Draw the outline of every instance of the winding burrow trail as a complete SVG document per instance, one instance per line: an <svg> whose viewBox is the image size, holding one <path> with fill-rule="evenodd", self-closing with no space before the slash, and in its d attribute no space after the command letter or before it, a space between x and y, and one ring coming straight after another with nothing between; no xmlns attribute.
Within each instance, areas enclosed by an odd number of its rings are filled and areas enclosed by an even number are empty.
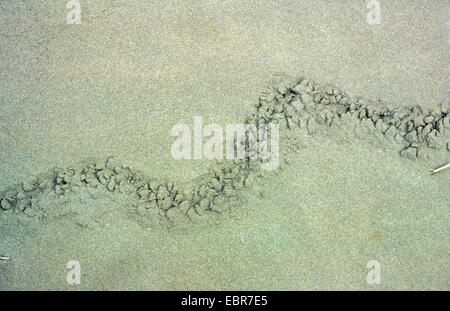
<svg viewBox="0 0 450 311"><path fill-rule="evenodd" d="M186 184L154 179L132 168L127 167L112 157L100 160L86 160L76 167L56 168L46 173L31 177L19 184L10 187L1 193L0 221L6 222L12 219L23 221L39 221L45 219L55 219L84 211L75 210L66 203L80 191L94 191L98 195L104 195L108 192L125 196L129 209L143 217L157 218L160 223L171 225L182 223L199 223L229 214L240 199L240 194L243 189L249 189L257 178L274 172L261 170L262 159L249 159L249 151L252 147L245 141L246 158L242 160L224 161L216 161L211 164L207 173L192 180ZM400 156L410 160L425 158L434 152L447 153L450 149L449 135L450 119L447 102L438 108L427 111L420 106L408 107L394 107L379 100L372 101L361 98L353 99L340 90L331 86L320 86L306 79L279 75L273 81L273 85L262 93L253 113L245 120L246 124L260 125L274 123L278 124L281 131L280 151L282 156L296 153L302 144L294 133L305 133L309 135L318 135L327 131L339 131L348 137L370 141L375 138L395 147ZM76 218L77 225L89 227L95 223L95 218L78 218Z"/></svg>

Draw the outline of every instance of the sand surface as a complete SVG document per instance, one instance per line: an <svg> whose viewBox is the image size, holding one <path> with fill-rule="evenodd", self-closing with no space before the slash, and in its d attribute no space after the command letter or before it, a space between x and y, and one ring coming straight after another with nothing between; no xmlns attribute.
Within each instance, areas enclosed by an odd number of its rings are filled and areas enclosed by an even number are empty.
<svg viewBox="0 0 450 311"><path fill-rule="evenodd" d="M429 110L449 99L448 4L444 1L382 1L382 20L380 25L369 25L366 20L367 9L364 1L244 1L202 1L195 5L173 1L127 1L112 5L109 1L81 2L82 21L81 25L65 25L65 1L3 1L0 5L0 160L0 189L57 166L67 167L89 157L105 157L111 155L153 177L187 181L206 171L206 160L176 161L170 154L172 127L178 123L193 124L193 116L202 116L205 123L241 123L275 73L309 77L319 83L331 83L353 96L384 100L397 106L419 105ZM171 290L196 289L279 289L292 290L315 289L448 289L449 172L428 176L429 169L449 162L448 152L436 157L412 161L399 157L396 152L355 139L340 140L331 135L322 137L304 139L304 148L290 158L290 164L256 182L235 205L233 216L215 225L195 225L172 228L143 224L140 218L126 211L127 200L110 194L90 196L82 192L69 203L80 209L104 208L100 227L82 228L68 219L22 224L0 223L0 254L10 255L10 262L0 261L0 289L167 289ZM382 264L382 284L373 286L366 283L367 261L375 259ZM82 267L82 283L77 286L68 286L66 278L68 260L79 260Z"/></svg>

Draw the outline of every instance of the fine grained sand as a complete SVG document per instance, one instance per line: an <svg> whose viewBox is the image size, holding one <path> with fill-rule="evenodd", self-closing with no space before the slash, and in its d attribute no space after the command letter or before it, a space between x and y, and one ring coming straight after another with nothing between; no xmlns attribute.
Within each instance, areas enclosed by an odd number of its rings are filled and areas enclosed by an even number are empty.
<svg viewBox="0 0 450 311"><path fill-rule="evenodd" d="M152 176L186 181L205 171L203 161L175 161L170 154L170 129L177 123L193 124L193 116L203 116L205 123L239 123L247 115L273 73L303 74L319 82L336 84L352 95L383 99L394 104L432 108L448 99L448 26L445 21L449 5L438 1L397 1L393 4L382 3L382 24L371 26L366 23L366 7L362 1L329 2L320 0L313 5L297 1L282 4L253 2L187 5L164 2L151 6L132 1L114 6L98 0L94 5L82 5L82 25L65 25L64 3L7 1L0 4L1 42L1 165L0 189L56 166L69 166L87 157L102 157L113 154ZM127 203L107 194L95 200L80 194L79 208L103 207L111 211L102 215L103 226L92 229L80 228L64 219L20 226L1 225L0 230L0 253L9 255L13 260L0 263L0 289L413 289L448 289L448 172L429 177L428 170L449 159L409 161L358 140L343 142L319 137L309 141L285 169L260 181L246 193L234 217L216 226L192 226L168 230L155 226L146 231L137 218L120 209ZM65 265L70 260L79 260L82 266L82 285L67 286ZM382 265L382 285L370 286L366 283L367 261L377 259Z"/></svg>

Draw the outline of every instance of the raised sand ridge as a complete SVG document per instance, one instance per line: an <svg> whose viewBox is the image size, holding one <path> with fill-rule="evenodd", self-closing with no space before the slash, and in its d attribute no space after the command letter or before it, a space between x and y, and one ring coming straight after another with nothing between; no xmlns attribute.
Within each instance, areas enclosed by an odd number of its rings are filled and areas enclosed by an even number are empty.
<svg viewBox="0 0 450 311"><path fill-rule="evenodd" d="M98 193L105 191L126 196L130 207L144 217L154 217L167 224L173 225L180 222L193 223L225 214L229 211L242 189L251 187L255 179L269 173L260 169L262 160L248 158L249 145L247 140L246 148L247 156L244 160L222 161L213 163L207 173L185 184L154 179L130 167L126 167L119 161L112 157L100 160L87 160L74 167L56 168L49 172L30 177L21 183L10 187L1 193L0 220L7 221L13 219L30 220L51 219L81 213L65 205L71 193L93 189ZM348 137L370 141L385 142L394 147L399 155L409 160L425 158L436 152L448 154L450 148L449 135L450 119L447 102L434 109L427 110L419 106L395 108L379 100L372 101L361 98L350 98L345 92L330 86L320 86L307 79L279 75L273 80L273 85L262 93L251 116L247 117L244 123L257 125L262 124L277 123L282 131L280 152L282 156L294 153L301 144L293 133L301 132L311 136L338 129ZM77 224L85 227L95 224L95 217L75 217Z"/></svg>

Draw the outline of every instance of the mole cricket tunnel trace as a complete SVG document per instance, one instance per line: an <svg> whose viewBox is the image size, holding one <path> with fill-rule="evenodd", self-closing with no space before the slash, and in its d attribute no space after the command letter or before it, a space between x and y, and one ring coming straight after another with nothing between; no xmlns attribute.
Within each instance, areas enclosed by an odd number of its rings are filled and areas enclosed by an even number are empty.
<svg viewBox="0 0 450 311"><path fill-rule="evenodd" d="M261 165L265 159L250 159L247 151L245 159L228 161L216 161L211 164L207 173L194 179L190 182L182 185L169 181L151 178L132 168L125 166L113 157L100 160L86 160L75 167L59 168L28 178L21 183L9 187L0 194L0 221L15 217L32 220L39 220L43 218L56 218L68 215L73 211L67 209L63 203L70 200L70 194L83 188L122 194L128 198L129 206L139 211L139 215L158 218L169 224L175 224L180 221L196 223L226 213L237 200L242 189L251 187L255 179L271 172L261 170ZM448 114L448 103L443 103L438 107L429 110L417 105L412 107L402 107L390 105L380 100L373 101L360 98L352 98L337 88L325 85L321 86L307 79L279 75L272 80L273 84L262 92L250 116L246 118L245 123L254 125L276 123L284 134L280 136L289 144L295 144L295 140L290 133L298 131L306 135L317 135L324 131L342 130L347 135L356 139L377 139L393 145L400 156L408 160L420 159L435 152L446 153L450 150L449 136L450 118ZM280 152L295 152L295 148L288 148ZM251 150L248 141L246 151ZM53 201L59 204L48 204Z"/></svg>

